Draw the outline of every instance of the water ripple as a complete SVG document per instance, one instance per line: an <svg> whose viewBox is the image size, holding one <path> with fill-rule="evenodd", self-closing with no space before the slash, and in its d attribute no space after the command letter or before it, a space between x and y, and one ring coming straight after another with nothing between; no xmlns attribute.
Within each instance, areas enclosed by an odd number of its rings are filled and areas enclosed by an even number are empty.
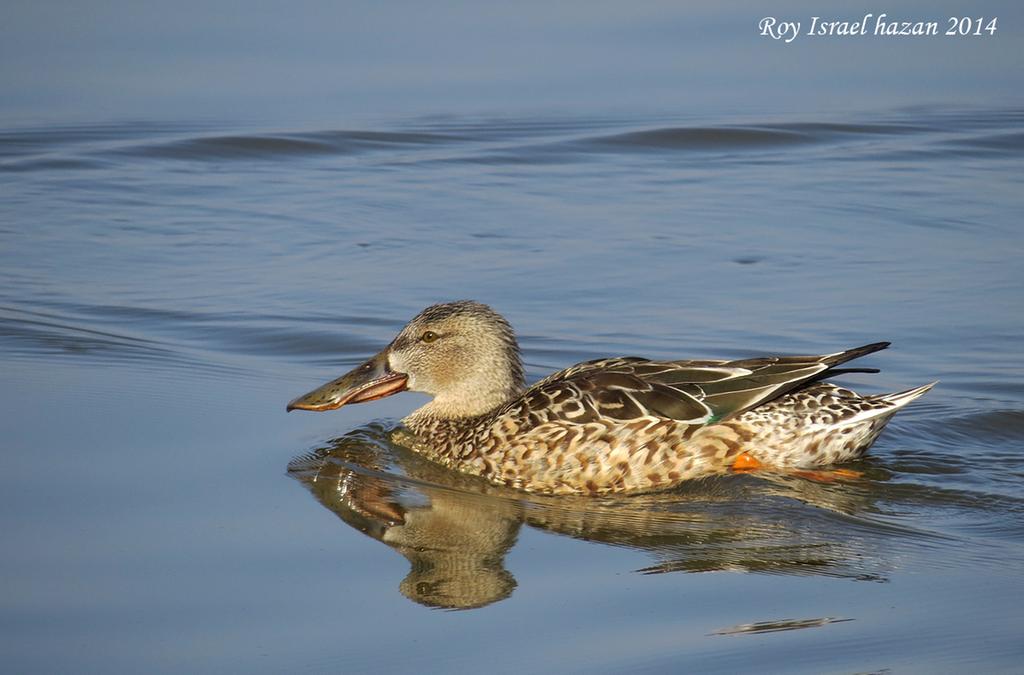
<svg viewBox="0 0 1024 675"><path fill-rule="evenodd" d="M647 150L656 149L673 151L686 150L720 150L743 149L797 145L818 142L824 137L798 130L763 128L730 128L726 127L716 128L693 127L689 128L667 128L629 132L622 134L592 137L572 142L577 148L598 150L629 149Z"/></svg>
<svg viewBox="0 0 1024 675"><path fill-rule="evenodd" d="M73 358L76 362L103 365L131 364L133 367L146 370L187 368L192 372L219 373L239 373L239 369L213 359L204 358L179 346L122 332L113 332L86 325L71 318L9 307L0 307L0 345L5 358L26 361L57 357Z"/></svg>
<svg viewBox="0 0 1024 675"><path fill-rule="evenodd" d="M247 134L212 134L204 126L139 124L126 128L104 125L44 130L25 130L0 133L0 171L80 170L104 166L106 162L129 159L178 160L206 162L237 161L265 161L310 158L348 157L374 153L401 153L407 162L410 151L417 161L504 165L580 162L587 154L602 153L658 154L667 153L756 153L785 148L820 147L843 142L845 159L861 156L849 146L861 143L865 158L876 160L879 156L874 141L880 137L915 139L908 144L883 150L889 155L912 159L946 153L950 155L977 154L1018 155L1024 145L1024 137L1014 129L999 128L1016 120L1015 111L953 115L938 112L908 120L764 123L711 126L670 124L639 128L628 120L605 119L565 121L523 120L472 123L415 123L386 131L358 130L285 131Z"/></svg>
<svg viewBox="0 0 1024 675"><path fill-rule="evenodd" d="M183 139L165 143L139 145L118 150L119 154L156 159L174 159L196 161L245 160L268 160L307 156L328 155L342 156L407 147L427 146L458 141L459 137L440 134L399 132L352 131L323 131L303 133L224 136L207 136Z"/></svg>

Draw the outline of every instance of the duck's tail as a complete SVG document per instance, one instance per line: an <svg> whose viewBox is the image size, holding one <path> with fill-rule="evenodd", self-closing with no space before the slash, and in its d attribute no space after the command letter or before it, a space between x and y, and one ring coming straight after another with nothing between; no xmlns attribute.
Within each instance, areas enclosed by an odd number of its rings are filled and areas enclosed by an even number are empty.
<svg viewBox="0 0 1024 675"><path fill-rule="evenodd" d="M860 428L861 435L859 452L863 452L871 445L895 414L905 406L926 393L937 384L937 381L919 387L899 392L865 397L864 402L868 405L863 409L844 421L842 425L853 425Z"/></svg>
<svg viewBox="0 0 1024 675"><path fill-rule="evenodd" d="M893 411L903 407L926 393L938 383L937 381L911 389L899 392L879 395L875 398L885 402L892 406Z"/></svg>

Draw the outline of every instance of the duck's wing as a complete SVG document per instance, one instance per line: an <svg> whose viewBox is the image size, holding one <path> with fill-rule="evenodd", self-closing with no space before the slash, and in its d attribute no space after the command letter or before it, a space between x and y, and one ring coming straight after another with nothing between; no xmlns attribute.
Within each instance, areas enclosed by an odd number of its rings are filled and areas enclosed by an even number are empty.
<svg viewBox="0 0 1024 675"><path fill-rule="evenodd" d="M790 391L808 382L829 376L826 371L844 362L885 348L889 343L876 343L834 354L809 356L769 357L731 361L654 361L633 357L606 359L579 364L548 377L531 387L518 402L539 422L556 420L581 424L601 420L630 421L653 417L694 424L704 424L730 418Z"/></svg>

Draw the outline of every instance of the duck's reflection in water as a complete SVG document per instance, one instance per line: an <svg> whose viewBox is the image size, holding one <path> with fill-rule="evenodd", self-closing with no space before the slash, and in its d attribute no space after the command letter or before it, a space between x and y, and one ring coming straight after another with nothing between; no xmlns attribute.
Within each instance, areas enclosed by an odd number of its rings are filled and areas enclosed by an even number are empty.
<svg viewBox="0 0 1024 675"><path fill-rule="evenodd" d="M395 432L382 425L371 425L352 432L290 462L289 473L307 486L317 499L349 525L394 548L409 560L412 569L399 586L405 596L426 606L464 609L484 606L510 596L517 582L504 565L505 556L515 543L521 524L577 538L650 552L656 562L639 571L646 573L729 570L837 576L884 581L884 561L878 557L878 524L854 515L870 509L870 491L849 483L834 485L778 476L727 476L703 480L663 493L610 498L538 497L491 485L431 463L390 440Z"/></svg>

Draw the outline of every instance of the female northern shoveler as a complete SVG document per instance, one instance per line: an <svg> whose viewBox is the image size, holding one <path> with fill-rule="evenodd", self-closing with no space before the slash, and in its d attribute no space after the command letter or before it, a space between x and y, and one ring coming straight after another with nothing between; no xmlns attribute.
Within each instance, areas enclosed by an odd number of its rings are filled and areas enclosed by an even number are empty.
<svg viewBox="0 0 1024 675"><path fill-rule="evenodd" d="M402 421L414 435L409 443L414 450L451 468L531 492L593 494L661 489L685 480L734 469L806 469L854 459L864 453L896 411L929 390L934 383L899 393L863 396L823 381L840 364L887 347L886 341L828 355L754 358L734 361L702 360L660 361L629 357L588 361L554 373L525 390L523 368L514 332L506 320L487 306L470 300L430 306L408 323L384 350L347 374L289 403L287 409L328 410L409 390L430 394L434 398Z"/></svg>

